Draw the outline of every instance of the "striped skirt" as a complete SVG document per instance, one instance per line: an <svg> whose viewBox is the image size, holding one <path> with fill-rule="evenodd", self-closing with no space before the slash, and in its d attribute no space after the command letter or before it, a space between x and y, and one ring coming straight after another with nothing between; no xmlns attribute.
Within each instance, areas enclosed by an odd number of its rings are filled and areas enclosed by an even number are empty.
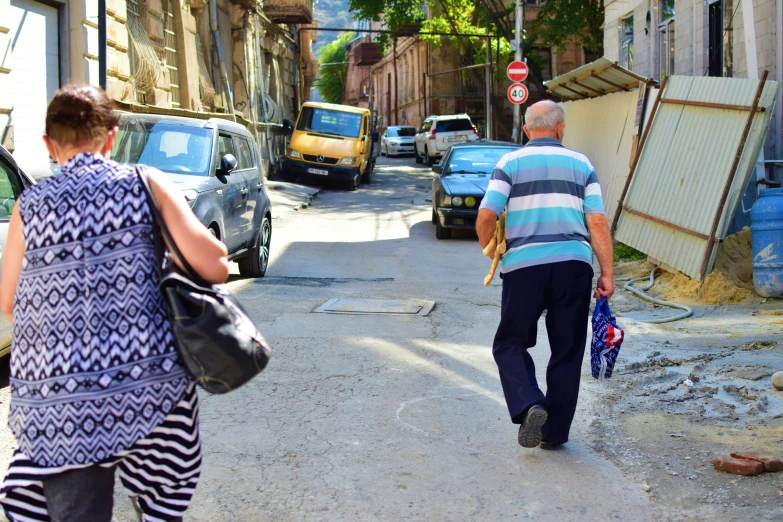
<svg viewBox="0 0 783 522"><path fill-rule="evenodd" d="M181 516L187 509L199 479L202 459L198 423L198 400L195 384L192 384L178 404L167 416L163 422L146 437L138 441L130 448L98 464L103 467L116 467L120 478L129 496L134 497L142 513L142 521L147 522L165 521ZM18 450L14 455L0 492L0 503L11 522L50 521L44 494L42 480L60 473L90 466L69 465L53 468L38 467Z"/></svg>

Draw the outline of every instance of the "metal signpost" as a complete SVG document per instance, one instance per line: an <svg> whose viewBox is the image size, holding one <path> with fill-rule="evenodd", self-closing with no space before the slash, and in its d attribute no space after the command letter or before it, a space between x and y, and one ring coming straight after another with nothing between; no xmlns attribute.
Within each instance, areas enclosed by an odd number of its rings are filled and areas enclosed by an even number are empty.
<svg viewBox="0 0 783 522"><path fill-rule="evenodd" d="M509 101L517 106L523 104L527 99L529 94L527 88L524 84L518 83L513 83L509 88L507 94Z"/></svg>
<svg viewBox="0 0 783 522"><path fill-rule="evenodd" d="M514 82L520 82L524 81L527 77L529 72L528 66L524 62L520 61L512 61L507 68L507 75L510 80Z"/></svg>

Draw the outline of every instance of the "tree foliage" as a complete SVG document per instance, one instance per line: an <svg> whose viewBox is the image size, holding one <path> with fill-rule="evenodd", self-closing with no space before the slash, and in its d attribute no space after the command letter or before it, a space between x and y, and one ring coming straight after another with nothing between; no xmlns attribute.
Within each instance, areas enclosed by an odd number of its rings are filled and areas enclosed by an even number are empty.
<svg viewBox="0 0 783 522"><path fill-rule="evenodd" d="M353 32L342 35L332 42L323 46L320 50L318 57L321 63L315 85L325 102L330 103L342 103L346 83L347 59L347 45L354 37Z"/></svg>
<svg viewBox="0 0 783 522"><path fill-rule="evenodd" d="M570 44L580 45L589 51L599 53L603 52L603 32L602 25L604 21L604 0L548 0L543 2L540 10L528 31L529 41L540 42L547 47L551 47L557 52L562 52Z"/></svg>

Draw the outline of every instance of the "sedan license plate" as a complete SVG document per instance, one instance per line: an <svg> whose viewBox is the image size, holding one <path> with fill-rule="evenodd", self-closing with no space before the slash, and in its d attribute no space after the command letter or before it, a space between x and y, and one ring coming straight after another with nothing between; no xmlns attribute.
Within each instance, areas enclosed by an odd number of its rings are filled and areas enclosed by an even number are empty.
<svg viewBox="0 0 783 522"><path fill-rule="evenodd" d="M451 142L466 142L468 137L460 135L458 136L454 136L448 137L448 141Z"/></svg>
<svg viewBox="0 0 783 522"><path fill-rule="evenodd" d="M330 171L320 169L308 168L307 171L308 173L313 174L324 175L328 175Z"/></svg>

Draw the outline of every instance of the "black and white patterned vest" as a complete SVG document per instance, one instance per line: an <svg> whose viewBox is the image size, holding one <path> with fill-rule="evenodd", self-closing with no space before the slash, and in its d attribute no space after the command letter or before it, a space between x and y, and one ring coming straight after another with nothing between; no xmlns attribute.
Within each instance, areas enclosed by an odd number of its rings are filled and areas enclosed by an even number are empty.
<svg viewBox="0 0 783 522"><path fill-rule="evenodd" d="M107 459L152 432L184 394L188 381L178 356L170 326L157 284L151 214L143 190L133 168L93 154L79 154L66 163L58 176L25 190L19 199L26 253L16 293L11 358L11 401L9 424L23 452L36 464L47 467L98 462Z"/></svg>

